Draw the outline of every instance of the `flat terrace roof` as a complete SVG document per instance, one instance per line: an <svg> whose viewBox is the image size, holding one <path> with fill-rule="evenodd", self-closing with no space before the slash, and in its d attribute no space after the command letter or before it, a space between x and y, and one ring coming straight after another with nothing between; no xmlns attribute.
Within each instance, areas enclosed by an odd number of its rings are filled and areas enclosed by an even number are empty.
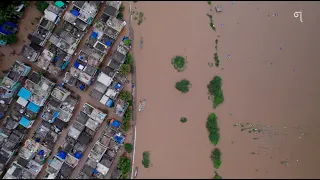
<svg viewBox="0 0 320 180"><path fill-rule="evenodd" d="M44 16L40 19L39 26L44 28L51 32L54 30L55 26L55 24L51 21L47 20L49 19L44 18Z"/></svg>
<svg viewBox="0 0 320 180"><path fill-rule="evenodd" d="M39 54L39 53L28 45L24 45L20 53L20 55L27 59L31 61L35 61L37 58Z"/></svg>
<svg viewBox="0 0 320 180"><path fill-rule="evenodd" d="M113 17L117 16L121 3L121 1L107 1L106 3L105 10L104 8L103 12L110 16L115 16Z"/></svg>
<svg viewBox="0 0 320 180"><path fill-rule="evenodd" d="M108 26L115 30L119 33L120 33L125 26L126 24L126 22L122 20L120 20L115 17L110 17L110 18L107 22L107 26Z"/></svg>

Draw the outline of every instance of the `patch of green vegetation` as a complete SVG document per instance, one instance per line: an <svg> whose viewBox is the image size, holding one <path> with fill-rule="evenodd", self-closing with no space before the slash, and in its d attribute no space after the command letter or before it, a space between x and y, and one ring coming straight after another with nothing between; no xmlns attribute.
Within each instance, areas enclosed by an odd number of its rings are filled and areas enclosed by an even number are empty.
<svg viewBox="0 0 320 180"><path fill-rule="evenodd" d="M210 113L207 119L206 126L207 129L209 133L209 138L210 142L214 145L217 145L219 141L220 137L219 129L217 121L217 117L214 113Z"/></svg>
<svg viewBox="0 0 320 180"><path fill-rule="evenodd" d="M118 167L121 171L122 176L121 174L122 179L123 178L126 178L131 170L131 159L128 157L121 156L118 164Z"/></svg>
<svg viewBox="0 0 320 180"><path fill-rule="evenodd" d="M213 107L215 108L219 105L224 102L224 97L222 89L222 80L220 76L214 76L214 77L207 86L208 90L210 95L213 96Z"/></svg>
<svg viewBox="0 0 320 180"><path fill-rule="evenodd" d="M150 152L147 151L143 152L142 156L143 154L143 158L142 163L145 168L149 168L150 166Z"/></svg>
<svg viewBox="0 0 320 180"><path fill-rule="evenodd" d="M216 39L215 42L216 46L215 44L215 49L218 50L218 39Z"/></svg>
<svg viewBox="0 0 320 180"><path fill-rule="evenodd" d="M186 60L183 56L176 56L172 58L171 61L172 64L177 71L180 72L184 70L185 70L187 61Z"/></svg>
<svg viewBox="0 0 320 180"><path fill-rule="evenodd" d="M123 13L121 12L119 12L117 16L117 19L123 20Z"/></svg>
<svg viewBox="0 0 320 180"><path fill-rule="evenodd" d="M131 153L133 149L133 145L130 143L126 143L124 146L126 152Z"/></svg>
<svg viewBox="0 0 320 180"><path fill-rule="evenodd" d="M209 17L210 21L210 26L215 32L216 30L216 28L213 22L213 20L212 15L208 14L206 15Z"/></svg>
<svg viewBox="0 0 320 180"><path fill-rule="evenodd" d="M123 64L120 66L119 73L123 75L128 75L131 71L131 65L127 64Z"/></svg>
<svg viewBox="0 0 320 180"><path fill-rule="evenodd" d="M214 59L216 68L217 67L219 67L219 61L220 63L219 58L219 57L217 53L214 53Z"/></svg>
<svg viewBox="0 0 320 180"><path fill-rule="evenodd" d="M131 53L128 53L125 60L125 64L127 64L131 65L132 64L134 60Z"/></svg>
<svg viewBox="0 0 320 180"><path fill-rule="evenodd" d="M144 13L143 12L139 12L138 23L139 26L143 21L145 18L144 17Z"/></svg>
<svg viewBox="0 0 320 180"><path fill-rule="evenodd" d="M207 1L208 5L211 5L211 1Z"/></svg>
<svg viewBox="0 0 320 180"><path fill-rule="evenodd" d="M215 171L214 170L215 176L214 175L213 179L222 179L222 177Z"/></svg>
<svg viewBox="0 0 320 180"><path fill-rule="evenodd" d="M123 12L125 8L125 6L121 3L121 4L119 8L119 12Z"/></svg>
<svg viewBox="0 0 320 180"><path fill-rule="evenodd" d="M221 153L219 149L217 148L215 148L211 153L211 159L213 163L215 169L218 169L220 167L221 163Z"/></svg>
<svg viewBox="0 0 320 180"><path fill-rule="evenodd" d="M119 94L119 96L118 97L123 100L127 102L130 100L132 100L132 94L128 91L122 90Z"/></svg>
<svg viewBox="0 0 320 180"><path fill-rule="evenodd" d="M131 120L132 112L131 107L128 107L123 117L122 122L122 126L121 126L123 131L126 132L128 132L130 128L131 124Z"/></svg>
<svg viewBox="0 0 320 180"><path fill-rule="evenodd" d="M187 93L189 90L190 85L191 87L191 82L190 84L189 80L184 79L180 81L175 84L175 88L179 91L183 93Z"/></svg>
<svg viewBox="0 0 320 180"><path fill-rule="evenodd" d="M187 118L185 117L181 117L180 120L180 122L184 123L187 122Z"/></svg>
<svg viewBox="0 0 320 180"><path fill-rule="evenodd" d="M8 44L13 44L17 42L17 38L16 34L14 34L4 35L0 34L0 40L6 41Z"/></svg>
<svg viewBox="0 0 320 180"><path fill-rule="evenodd" d="M18 12L17 13L16 8L19 4L20 6L20 2L15 1L7 2L1 1L4 3L0 3L0 24L2 24L9 21L16 23L18 23L19 18L16 18L22 14L22 12Z"/></svg>
<svg viewBox="0 0 320 180"><path fill-rule="evenodd" d="M123 41L123 42L125 46L130 46L132 42L129 38Z"/></svg>
<svg viewBox="0 0 320 180"><path fill-rule="evenodd" d="M41 12L44 13L45 9L49 6L49 5L50 4L45 1L37 1L36 4L37 9Z"/></svg>

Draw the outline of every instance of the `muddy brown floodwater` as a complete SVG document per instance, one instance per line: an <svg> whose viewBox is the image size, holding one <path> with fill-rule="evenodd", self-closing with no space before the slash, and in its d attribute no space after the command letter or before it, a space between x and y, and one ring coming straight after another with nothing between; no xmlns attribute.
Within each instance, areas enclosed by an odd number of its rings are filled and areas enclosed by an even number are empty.
<svg viewBox="0 0 320 180"><path fill-rule="evenodd" d="M221 130L221 140L218 145L222 152L222 163L218 171L223 178L316 178L320 176L317 166L320 159L320 150L318 129L320 125L318 109L320 98L320 73L318 69L320 65L318 49L320 45L320 26L317 20L320 18L320 4L316 2L236 2L212 2L213 6L222 5L223 13L210 12L210 6L205 2L138 2L134 4L138 11L142 11L147 19L139 26L134 22L135 40L134 50L137 69L137 101L147 98L145 110L137 115L137 133L135 165L139 167L139 178L213 178L214 169L210 159L210 152L214 147L210 144L205 126L206 118L210 112L216 112ZM214 111L208 98L206 85L216 75L222 76L225 102ZM178 74L169 61L175 55L187 56L188 66L185 71ZM175 83L183 78L189 79L193 86L187 94L182 94L174 88ZM260 133L248 132L232 125L240 123L251 123L265 128ZM213 62L214 42L219 34L218 53L220 57L220 68L209 67L208 62ZM152 168L144 169L141 163L143 151L150 151ZM217 29L216 33L209 27L209 19L206 14L213 13L213 19ZM293 16L294 12L303 10L303 23ZM139 40L142 35L144 39L143 51L140 50ZM188 123L182 123L178 120L183 116L188 118Z"/></svg>

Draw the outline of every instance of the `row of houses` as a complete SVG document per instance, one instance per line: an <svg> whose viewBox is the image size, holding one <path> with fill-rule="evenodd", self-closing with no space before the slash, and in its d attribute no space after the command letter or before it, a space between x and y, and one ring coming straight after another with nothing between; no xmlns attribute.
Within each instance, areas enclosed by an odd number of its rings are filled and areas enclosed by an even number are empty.
<svg viewBox="0 0 320 180"><path fill-rule="evenodd" d="M107 115L100 110L87 103L85 103L72 126L69 129L68 134L65 140L61 146L60 146L58 154L54 156L47 167L46 172L45 178L56 178L60 179L65 178L69 178L74 169L78 164L78 163L86 149L88 145L92 140L95 134L95 133L106 117Z"/></svg>
<svg viewBox="0 0 320 180"><path fill-rule="evenodd" d="M6 173L3 178L6 179L35 179L41 170L46 159L49 155L50 155L51 151L50 149L42 145L38 142L32 139L27 139L24 144L19 153L17 158L12 164L10 168Z"/></svg>
<svg viewBox="0 0 320 180"><path fill-rule="evenodd" d="M91 150L89 154L86 162L81 172L78 176L78 179L92 179L90 178L99 179L105 179L108 172L116 157L117 153L122 147L126 137L123 132L120 131L120 127L121 123L114 119L110 119L107 126ZM119 179L121 175L121 171L116 170L112 174L112 179Z"/></svg>
<svg viewBox="0 0 320 180"><path fill-rule="evenodd" d="M10 168L5 175L4 178L9 179L13 178L34 179L38 174L41 170L45 161L50 154L55 144L60 133L63 129L67 127L67 122L71 119L73 111L75 108L79 100L79 98L72 96L70 92L63 88L58 86L52 90L51 95L49 99L47 104L45 105L45 109L41 116L43 120L31 139L26 140L25 144L21 149L16 160L11 164ZM48 109L53 105L52 100L56 101L55 102L56 109L52 110L56 117L53 121L49 118L44 118L48 116L47 115ZM24 130L26 130L24 134L28 133L25 126ZM4 127L7 129L9 128L6 124Z"/></svg>
<svg viewBox="0 0 320 180"><path fill-rule="evenodd" d="M45 8L44 14L40 19L35 31L27 36L30 41L29 44L24 45L24 46L19 54L31 62L35 62L38 58L47 42L52 34L57 24L58 24L63 13L66 10L67 2L57 1L54 4L50 3L46 10Z"/></svg>
<svg viewBox="0 0 320 180"><path fill-rule="evenodd" d="M32 126L41 108L45 103L49 96L55 84L40 74L33 71L29 78L24 81L24 86L20 88L16 96L17 98L10 112L2 124L2 137L9 137L3 141L8 145L6 146L14 152L19 154L10 165L4 176L5 179L20 178L26 179L35 178L41 169L45 159L50 152L50 148L39 144L39 141L31 140L32 139L26 140L22 148L21 144L28 133L28 129ZM5 163L1 162L4 166L3 170L7 167L9 162L11 162L13 156L7 156L11 159Z"/></svg>
<svg viewBox="0 0 320 180"><path fill-rule="evenodd" d="M9 104L11 103L14 96L21 87L25 80L28 74L31 70L31 67L26 65L23 63L19 61L15 61L15 62L6 75L2 80L0 84L0 118L2 118L5 114L5 113L8 109Z"/></svg>
<svg viewBox="0 0 320 180"><path fill-rule="evenodd" d="M121 1L107 1L106 6L102 13L102 16L98 20L93 27L93 31L89 37L86 41L83 47L80 51L78 56L71 68L70 71L65 74L64 80L68 85L77 87L84 91L88 86L92 85L96 77L99 72L98 70L100 65L112 47L118 36L125 26L126 22L118 19L107 14L117 14L121 4Z"/></svg>
<svg viewBox="0 0 320 180"><path fill-rule="evenodd" d="M122 40L112 55L107 66L103 67L102 70L97 79L97 83L94 85L94 89L90 92L90 96L96 100L110 108L110 107L114 107L114 110L117 116L122 117L129 105L129 103L124 101L119 98L117 98L119 94L123 89L125 85L127 80L127 76L120 73L119 70L121 65L125 62L127 53L129 52L129 47L125 46Z"/></svg>

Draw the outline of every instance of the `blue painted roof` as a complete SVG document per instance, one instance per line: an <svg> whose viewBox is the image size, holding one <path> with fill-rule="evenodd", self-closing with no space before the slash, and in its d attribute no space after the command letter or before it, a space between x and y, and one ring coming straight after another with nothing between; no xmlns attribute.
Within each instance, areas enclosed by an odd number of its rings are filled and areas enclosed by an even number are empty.
<svg viewBox="0 0 320 180"><path fill-rule="evenodd" d="M71 15L72 14L75 16L79 16L80 15L79 11L78 11L74 9L72 9L71 11Z"/></svg>
<svg viewBox="0 0 320 180"><path fill-rule="evenodd" d="M27 106L28 109L35 113L38 113L40 109L40 106L37 105L32 102L30 102Z"/></svg>
<svg viewBox="0 0 320 180"><path fill-rule="evenodd" d="M97 39L98 35L98 33L93 31L91 35L92 38Z"/></svg>
<svg viewBox="0 0 320 180"><path fill-rule="evenodd" d="M30 120L24 117L22 117L19 123L23 126L27 128L29 124Z"/></svg>
<svg viewBox="0 0 320 180"><path fill-rule="evenodd" d="M113 104L113 100L111 99L109 99L106 104L107 106L107 107L111 108Z"/></svg>
<svg viewBox="0 0 320 180"><path fill-rule="evenodd" d="M23 99L28 100L32 94L31 92L23 87L22 87L19 92L18 95L20 97L25 98Z"/></svg>
<svg viewBox="0 0 320 180"><path fill-rule="evenodd" d="M15 25L13 22L7 22L1 25L0 26L0 32L6 35L13 34L14 34L16 28L18 27L16 23ZM13 28L11 29L13 30L6 29L5 26Z"/></svg>

